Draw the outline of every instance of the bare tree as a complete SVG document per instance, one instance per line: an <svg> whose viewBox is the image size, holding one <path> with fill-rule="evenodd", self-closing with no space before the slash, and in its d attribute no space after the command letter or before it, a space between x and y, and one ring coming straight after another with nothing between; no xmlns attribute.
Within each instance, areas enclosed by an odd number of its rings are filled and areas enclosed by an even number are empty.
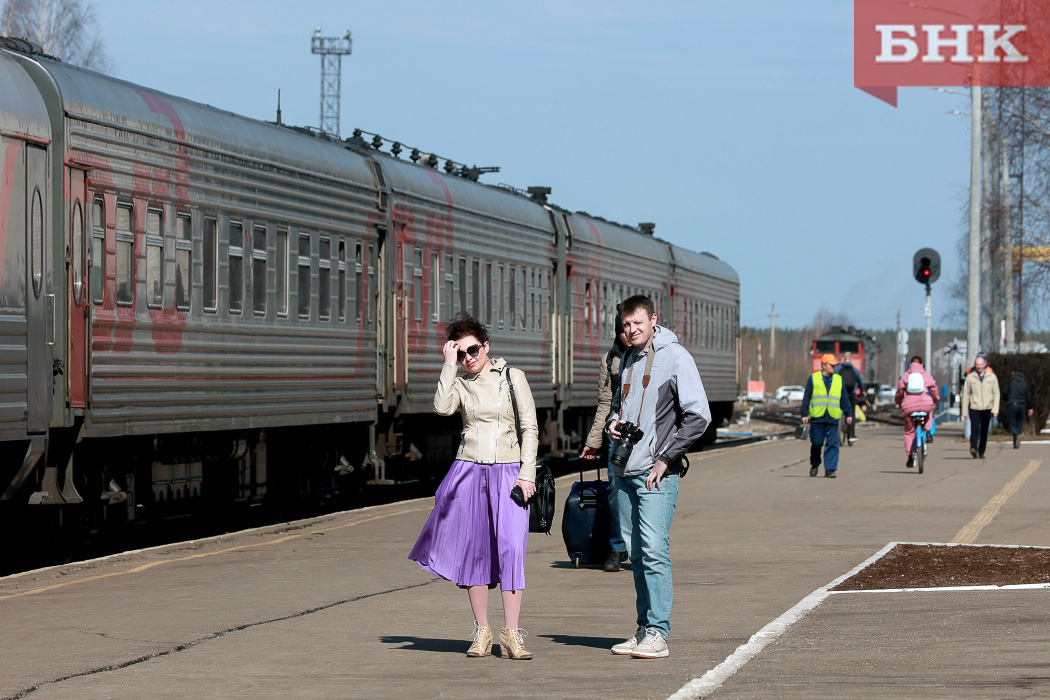
<svg viewBox="0 0 1050 700"><path fill-rule="evenodd" d="M0 35L24 38L39 45L46 54L60 58L65 62L97 70L105 70L108 66L101 36L90 0L4 0L0 18Z"/></svg>

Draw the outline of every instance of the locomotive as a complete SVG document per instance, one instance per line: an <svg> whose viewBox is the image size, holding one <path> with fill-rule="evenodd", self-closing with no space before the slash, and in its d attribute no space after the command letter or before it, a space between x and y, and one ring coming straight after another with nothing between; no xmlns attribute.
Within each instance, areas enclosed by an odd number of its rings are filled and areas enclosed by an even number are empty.
<svg viewBox="0 0 1050 700"><path fill-rule="evenodd" d="M447 164L441 173L436 156L401 159L399 143L383 152L380 140L345 139L252 119L62 63L22 40L0 39L0 514L34 509L118 525L152 516L276 499L316 502L348 479L363 485L408 483L451 463L460 438L458 419L435 416L431 403L441 365L444 321L465 309L492 329L493 350L528 375L539 415L541 454L577 453L594 415L599 358L611 344L616 302L644 292L699 365L717 425L730 419L737 388L739 280L732 267L710 254L693 252L658 239L650 227L636 229L549 204L542 188L529 193L477 183L477 172Z"/></svg>
<svg viewBox="0 0 1050 700"><path fill-rule="evenodd" d="M826 353L834 354L841 360L843 352L853 352L851 364L856 368L866 386L878 387L879 361L881 352L877 339L868 333L847 325L840 325L813 339L811 347L811 367L813 372L819 372L821 368L821 357Z"/></svg>

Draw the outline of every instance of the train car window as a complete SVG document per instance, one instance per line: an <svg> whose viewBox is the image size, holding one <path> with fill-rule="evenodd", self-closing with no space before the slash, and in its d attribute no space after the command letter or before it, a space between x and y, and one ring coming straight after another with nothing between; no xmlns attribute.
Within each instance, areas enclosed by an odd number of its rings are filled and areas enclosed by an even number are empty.
<svg viewBox="0 0 1050 700"><path fill-rule="evenodd" d="M440 275L439 256L437 252L432 252L430 260L430 292L429 296L430 316L432 321L439 321L440 305Z"/></svg>
<svg viewBox="0 0 1050 700"><path fill-rule="evenodd" d="M203 302L205 311L213 312L217 310L218 304L218 249L217 220L213 218L204 218L202 247L203 259L202 263L203 291Z"/></svg>
<svg viewBox="0 0 1050 700"><path fill-rule="evenodd" d="M300 233L298 240L298 314L300 318L310 318L311 314L311 242L309 233Z"/></svg>
<svg viewBox="0 0 1050 700"><path fill-rule="evenodd" d="M104 303L105 272L104 268L105 258L105 225L104 204L102 199L94 199L92 206L92 236L90 256L92 261L90 277L93 301L96 305Z"/></svg>
<svg viewBox="0 0 1050 700"><path fill-rule="evenodd" d="M505 323L505 268L503 264L498 264L498 276L496 292L498 296L497 305L498 303L497 317L497 321L500 328L503 328Z"/></svg>
<svg viewBox="0 0 1050 700"><path fill-rule="evenodd" d="M131 306L133 302L134 286L134 258L133 253L134 239L132 227L133 215L132 205L118 204L116 211L116 301L119 306Z"/></svg>
<svg viewBox="0 0 1050 700"><path fill-rule="evenodd" d="M243 225L239 222L230 221L228 229L228 259L229 281L229 309L231 313L241 313L243 309L244 283L243 259L244 255L243 242Z"/></svg>
<svg viewBox="0 0 1050 700"><path fill-rule="evenodd" d="M289 298L289 236L288 231L279 229L276 234L276 288L277 314L285 318L288 314Z"/></svg>
<svg viewBox="0 0 1050 700"><path fill-rule="evenodd" d="M444 258L444 293L442 299L442 317L446 320L451 319L453 315L452 306L454 302L454 288L453 259L450 254L446 254Z"/></svg>
<svg viewBox="0 0 1050 700"><path fill-rule="evenodd" d="M486 324L491 326L493 322L493 306L494 302L493 295L493 268L491 262L486 262L485 271L485 282L486 290L485 295L486 317Z"/></svg>
<svg viewBox="0 0 1050 700"><path fill-rule="evenodd" d="M414 315L415 320L419 321L423 321L423 251L420 247L415 247L413 257L414 262L413 273L413 293Z"/></svg>
<svg viewBox="0 0 1050 700"><path fill-rule="evenodd" d="M176 220L175 245L176 245L175 290L176 309L189 311L191 298L192 241L192 220L189 213L177 213Z"/></svg>
<svg viewBox="0 0 1050 700"><path fill-rule="evenodd" d="M146 219L146 298L147 306L151 308L161 308L163 303L164 278L163 280L164 262L163 215L160 210L148 209Z"/></svg>
<svg viewBox="0 0 1050 700"><path fill-rule="evenodd" d="M850 352L855 354L859 352L860 348L860 345L858 341L851 341L839 340L839 349L841 353Z"/></svg>
<svg viewBox="0 0 1050 700"><path fill-rule="evenodd" d="M322 236L319 240L319 267L318 271L319 285L319 319L328 320L331 316L331 248L330 237Z"/></svg>
<svg viewBox="0 0 1050 700"><path fill-rule="evenodd" d="M476 319L482 319L482 306L480 290L480 262L476 259L472 259L472 268L471 285L473 314Z"/></svg>
<svg viewBox="0 0 1050 700"><path fill-rule="evenodd" d="M268 265L267 254L267 230L265 226L254 226L252 237L252 278L253 300L253 310L256 315L265 315L266 309L266 277Z"/></svg>
<svg viewBox="0 0 1050 700"><path fill-rule="evenodd" d="M516 321L520 329L525 330L527 327L526 321L527 309L526 284L527 280L526 273L526 268L523 266L519 269L520 275L518 290L521 296L518 301L519 315Z"/></svg>
<svg viewBox="0 0 1050 700"><path fill-rule="evenodd" d="M517 285L517 272L515 266L511 265L509 269L509 328L514 331L516 324L516 319L517 297L516 293Z"/></svg>
<svg viewBox="0 0 1050 700"><path fill-rule="evenodd" d="M367 321L370 325L375 322L376 295L376 276L377 260L375 244L369 244L368 249L368 296L366 301L367 317Z"/></svg>
<svg viewBox="0 0 1050 700"><path fill-rule="evenodd" d="M354 289L356 309L356 319L359 323L362 318L362 280L363 266L362 262L363 246L361 243L355 243L355 278Z"/></svg>
<svg viewBox="0 0 1050 700"><path fill-rule="evenodd" d="M346 292L347 270L346 261L345 242L345 238L339 238L338 245L337 278L338 282L338 321L344 321L346 316Z"/></svg>
<svg viewBox="0 0 1050 700"><path fill-rule="evenodd" d="M467 286L468 282L467 275L467 263L466 258L461 256L459 259L459 264L458 268L459 272L458 277L459 302L458 311L469 312L467 296Z"/></svg>
<svg viewBox="0 0 1050 700"><path fill-rule="evenodd" d="M83 305L85 294L85 259L84 254L85 240L85 227L81 202L78 198L74 203L72 218L72 243L73 249L72 253L73 295L74 304L78 306Z"/></svg>
<svg viewBox="0 0 1050 700"><path fill-rule="evenodd" d="M591 284L589 281L585 283L584 304L584 320L585 336L591 336L591 313L592 295Z"/></svg>
<svg viewBox="0 0 1050 700"><path fill-rule="evenodd" d="M43 214L42 199L39 189L34 189L31 212L32 279L34 294L39 299L42 290L43 270Z"/></svg>

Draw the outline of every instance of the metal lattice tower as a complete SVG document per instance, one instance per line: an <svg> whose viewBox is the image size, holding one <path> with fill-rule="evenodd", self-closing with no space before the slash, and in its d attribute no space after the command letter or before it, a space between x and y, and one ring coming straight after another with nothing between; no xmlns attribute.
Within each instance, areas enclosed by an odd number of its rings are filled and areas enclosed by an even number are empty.
<svg viewBox="0 0 1050 700"><path fill-rule="evenodd" d="M320 130L338 137L340 132L341 57L351 54L351 34L348 29L342 37L321 37L321 27L316 27L312 36L311 49L313 54L321 54Z"/></svg>

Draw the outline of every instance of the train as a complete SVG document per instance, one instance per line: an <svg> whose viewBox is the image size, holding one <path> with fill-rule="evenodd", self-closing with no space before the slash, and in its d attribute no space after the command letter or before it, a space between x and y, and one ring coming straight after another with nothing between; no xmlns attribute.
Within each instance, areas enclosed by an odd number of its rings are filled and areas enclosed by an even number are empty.
<svg viewBox="0 0 1050 700"><path fill-rule="evenodd" d="M848 325L840 325L813 339L811 347L811 370L818 373L821 369L821 356L827 353L833 354L841 361L844 352L854 353L851 362L859 373L866 387L877 387L879 375L879 363L881 352L877 339L868 333Z"/></svg>
<svg viewBox="0 0 1050 700"><path fill-rule="evenodd" d="M441 365L444 321L466 310L491 328L493 354L526 371L538 410L541 453L562 457L578 452L594 416L599 360L611 343L617 301L644 292L698 363L713 409L708 441L730 417L738 386L739 278L732 267L711 253L690 251L656 237L651 226L630 227L548 203L545 187L523 191L479 182L479 171L424 153L401 158L401 144L356 135L344 140L310 129L252 119L64 63L24 40L0 39L0 490L0 514L46 512L101 527L270 500L317 503L348 482L361 489L431 479L452 461L460 439L458 419L435 416L431 402Z"/></svg>

